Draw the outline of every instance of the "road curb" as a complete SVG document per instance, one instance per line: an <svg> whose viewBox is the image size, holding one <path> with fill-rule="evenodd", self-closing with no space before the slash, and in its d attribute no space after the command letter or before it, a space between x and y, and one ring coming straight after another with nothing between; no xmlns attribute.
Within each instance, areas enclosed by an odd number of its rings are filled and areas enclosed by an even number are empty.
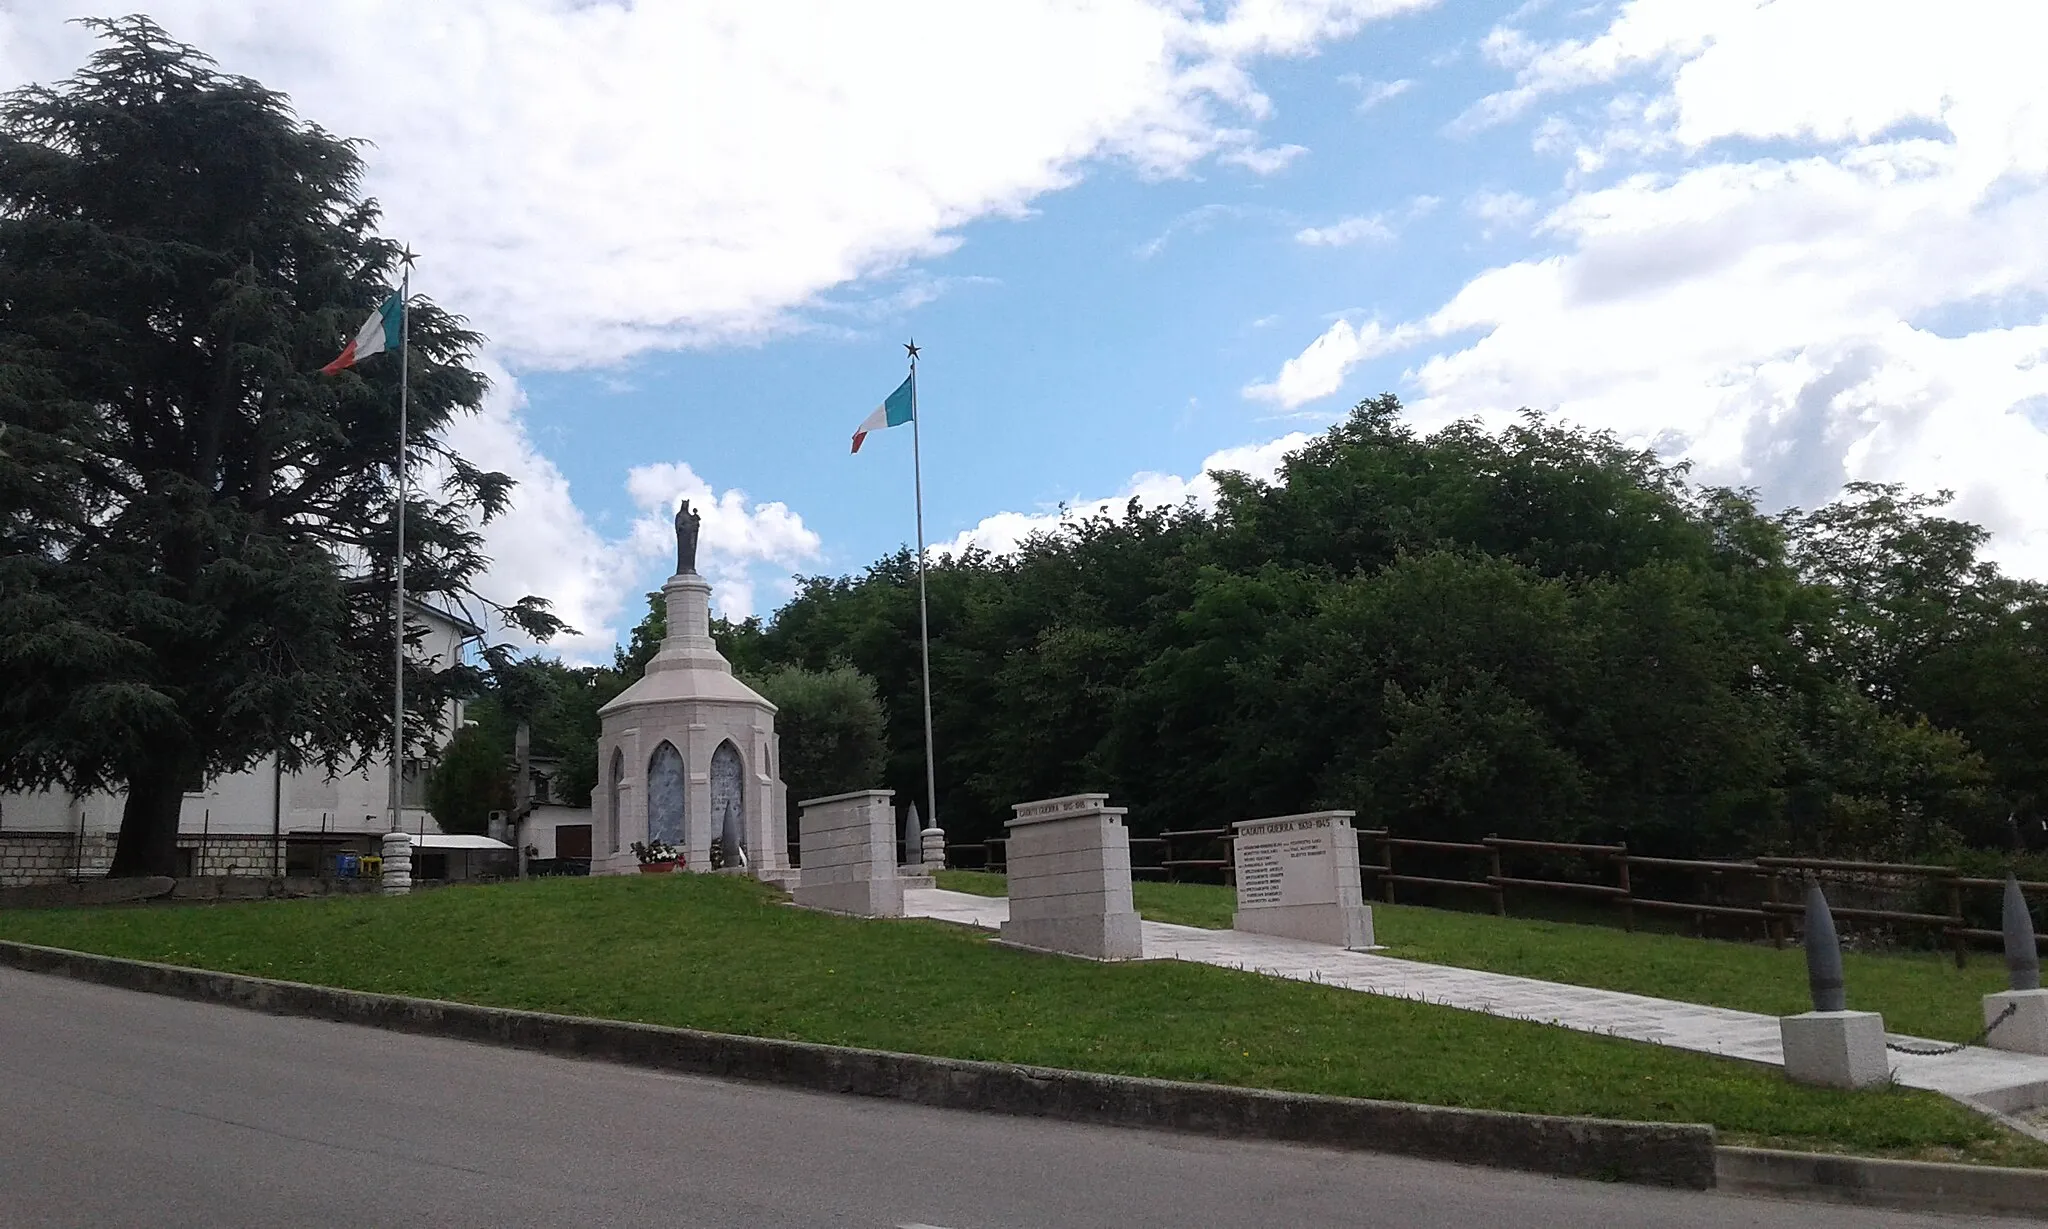
<svg viewBox="0 0 2048 1229"><path fill-rule="evenodd" d="M1867 1159L1834 1155L1724 1146L1716 1149L1717 1187L1729 1193L1756 1194L1893 1209L1958 1214L1990 1214L2048 1221L2048 1171L1922 1162Z"/></svg>
<svg viewBox="0 0 2048 1229"><path fill-rule="evenodd" d="M128 989L250 1009L670 1071L975 1111L1102 1125L1370 1151L1555 1175L1704 1190L1715 1185L1717 1155L1711 1126L1639 1123L1463 1109L1195 1084L821 1045L385 995L129 960L0 940L0 965Z"/></svg>

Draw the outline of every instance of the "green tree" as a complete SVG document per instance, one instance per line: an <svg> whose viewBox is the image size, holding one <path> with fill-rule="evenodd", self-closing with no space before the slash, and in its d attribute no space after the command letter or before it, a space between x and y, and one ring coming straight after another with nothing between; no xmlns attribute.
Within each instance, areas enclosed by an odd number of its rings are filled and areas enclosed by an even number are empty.
<svg viewBox="0 0 2048 1229"><path fill-rule="evenodd" d="M787 788L789 810L785 820L793 826L799 801L878 785L885 757L885 715L872 679L849 667L843 666L819 672L788 666L745 681L777 707L776 728L780 745L779 773Z"/></svg>
<svg viewBox="0 0 2048 1229"><path fill-rule="evenodd" d="M491 811L510 811L512 800L506 756L481 727L473 725L459 729L444 747L428 781L428 802L430 811L443 829L450 832L485 835Z"/></svg>
<svg viewBox="0 0 2048 1229"><path fill-rule="evenodd" d="M358 146L295 118L284 96L229 74L143 17L88 22L107 42L68 82L19 90L0 101L0 492L7 492L0 599L0 788L126 789L114 875L170 873L183 791L276 753L286 766L358 767L389 741L391 603L399 372L393 355L333 377L316 373L394 283L400 250L376 233L377 207L361 197ZM406 442L416 473L444 473L440 487L408 493L406 566L411 592L459 603L484 563L476 526L503 508L511 480L473 467L440 441L449 420L478 406L486 381L468 363L478 338L424 297L410 303L411 412ZM472 671L414 668L406 681L416 755L443 703L476 680ZM531 597L500 613L541 638L561 626Z"/></svg>

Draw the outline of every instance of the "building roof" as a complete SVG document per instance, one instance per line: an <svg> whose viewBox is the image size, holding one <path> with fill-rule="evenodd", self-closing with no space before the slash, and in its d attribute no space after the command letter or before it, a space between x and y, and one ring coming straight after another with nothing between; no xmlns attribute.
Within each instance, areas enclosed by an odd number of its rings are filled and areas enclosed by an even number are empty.
<svg viewBox="0 0 2048 1229"><path fill-rule="evenodd" d="M475 624L462 616L428 604L415 598L408 596L406 600L408 608L415 612L446 623L456 628L467 637L482 637L485 633L485 629Z"/></svg>
<svg viewBox="0 0 2048 1229"><path fill-rule="evenodd" d="M411 834L411 844L416 849L445 850L500 850L510 853L512 847L506 843L483 836L456 834L435 833L431 834Z"/></svg>

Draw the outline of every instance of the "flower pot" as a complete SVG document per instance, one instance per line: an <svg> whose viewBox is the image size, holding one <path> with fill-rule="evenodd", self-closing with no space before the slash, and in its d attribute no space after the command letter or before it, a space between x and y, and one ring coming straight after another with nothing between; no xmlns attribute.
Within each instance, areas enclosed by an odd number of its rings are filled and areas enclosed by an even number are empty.
<svg viewBox="0 0 2048 1229"><path fill-rule="evenodd" d="M639 871L644 874L664 874L673 872L679 863L672 860L639 864Z"/></svg>

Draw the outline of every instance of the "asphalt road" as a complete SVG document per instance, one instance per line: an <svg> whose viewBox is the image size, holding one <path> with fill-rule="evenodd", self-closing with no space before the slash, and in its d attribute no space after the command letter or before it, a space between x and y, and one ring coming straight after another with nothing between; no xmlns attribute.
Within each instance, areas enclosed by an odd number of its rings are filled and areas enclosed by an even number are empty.
<svg viewBox="0 0 2048 1229"><path fill-rule="evenodd" d="M1490 1229L1783 1226L1869 1229L1965 1221L1561 1180L1388 1157L1021 1120L666 1075L180 1001L0 969L0 1226L493 1226L936 1226L952 1229L1176 1229L1200 1226L1486 1226Z"/></svg>

